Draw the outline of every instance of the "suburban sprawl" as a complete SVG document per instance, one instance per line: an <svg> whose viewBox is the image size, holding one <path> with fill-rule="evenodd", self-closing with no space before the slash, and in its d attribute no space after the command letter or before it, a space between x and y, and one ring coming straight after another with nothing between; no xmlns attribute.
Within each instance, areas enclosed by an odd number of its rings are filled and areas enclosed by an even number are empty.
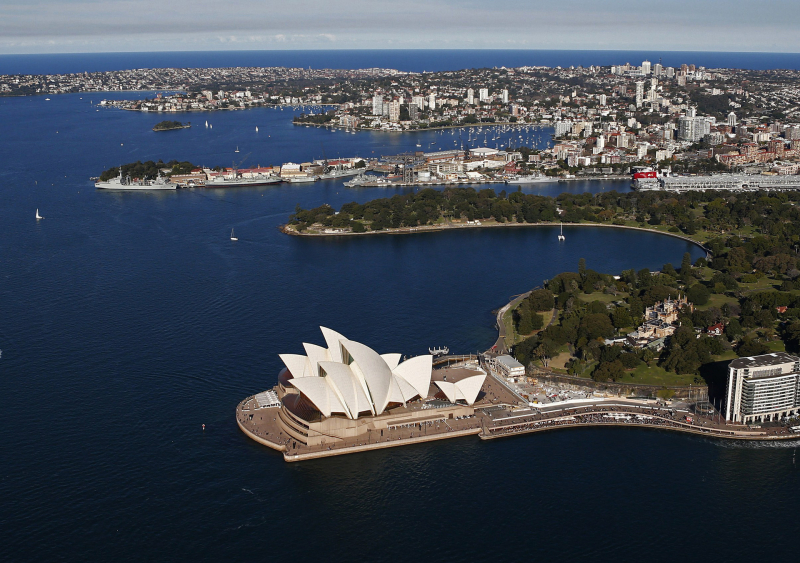
<svg viewBox="0 0 800 563"><path fill-rule="evenodd" d="M622 64L613 66L489 68L415 74L389 69L348 70L281 68L146 69L62 75L0 75L0 95L46 95L75 92L164 91L144 100L103 100L100 104L135 111L168 113L241 109L260 106L291 106L304 109L295 119L296 124L357 130L408 131L462 127L452 146L422 146L416 155L401 155L387 164L414 167L414 177L406 171L402 182L491 179L499 167L511 175L543 174L561 177L637 173L636 184L639 189L695 190L700 189L796 189L796 180L776 177L798 175L800 150L800 71L712 69L686 64L674 68L644 60L640 65ZM545 129L554 142L545 149L535 146L530 131ZM479 168L492 173L485 177L466 174Z"/></svg>

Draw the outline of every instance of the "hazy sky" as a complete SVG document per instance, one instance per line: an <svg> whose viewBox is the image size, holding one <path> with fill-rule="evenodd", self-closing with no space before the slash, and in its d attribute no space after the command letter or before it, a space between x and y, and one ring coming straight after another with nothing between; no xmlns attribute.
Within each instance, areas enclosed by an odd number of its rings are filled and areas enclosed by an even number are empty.
<svg viewBox="0 0 800 563"><path fill-rule="evenodd" d="M94 52L113 51L299 49L448 48L488 48L684 50L800 52L800 0L591 0L505 0L501 2L467 0L219 0L0 0L0 53Z"/></svg>

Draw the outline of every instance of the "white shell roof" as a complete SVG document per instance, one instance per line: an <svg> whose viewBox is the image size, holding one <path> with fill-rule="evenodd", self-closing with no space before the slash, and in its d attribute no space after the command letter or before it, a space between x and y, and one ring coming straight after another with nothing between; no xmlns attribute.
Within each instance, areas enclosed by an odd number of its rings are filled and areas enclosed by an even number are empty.
<svg viewBox="0 0 800 563"><path fill-rule="evenodd" d="M432 363L433 357L429 354L412 358L404 362L393 369L393 373L407 381L417 392L422 397L427 396L430 385L432 369Z"/></svg>
<svg viewBox="0 0 800 563"><path fill-rule="evenodd" d="M454 383L443 381L438 381L434 382L445 395L451 403L455 403L461 399L469 405L473 405L477 398L486 376L484 373L480 375L471 376Z"/></svg>
<svg viewBox="0 0 800 563"><path fill-rule="evenodd" d="M405 403L417 397L427 397L432 369L432 355L418 356L400 364L401 354L379 354L363 344L347 339L336 331L321 327L328 348L303 343L307 356L284 354L280 357L292 375L291 383L326 416L336 413L343 413L351 419L357 418L362 411L380 415L390 403Z"/></svg>
<svg viewBox="0 0 800 563"><path fill-rule="evenodd" d="M293 354L281 354L279 356L286 366L293 377L297 378L300 377L307 377L313 375L310 368L310 364L308 358L305 356Z"/></svg>

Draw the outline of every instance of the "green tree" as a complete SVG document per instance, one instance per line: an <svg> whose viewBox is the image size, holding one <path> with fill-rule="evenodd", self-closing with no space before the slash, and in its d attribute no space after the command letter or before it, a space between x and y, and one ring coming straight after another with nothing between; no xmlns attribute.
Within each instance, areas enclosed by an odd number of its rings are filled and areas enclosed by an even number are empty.
<svg viewBox="0 0 800 563"><path fill-rule="evenodd" d="M594 381L601 382L611 381L613 382L617 381L623 377L625 370L624 366L620 360L613 360L615 361L600 363L594 370L591 376Z"/></svg>
<svg viewBox="0 0 800 563"><path fill-rule="evenodd" d="M765 354L770 352L769 346L753 338L748 338L741 343L737 351L738 357L746 357Z"/></svg>
<svg viewBox="0 0 800 563"><path fill-rule="evenodd" d="M692 269L691 256L689 252L685 252L683 256L680 271L680 276L683 281L686 282L691 279L692 275Z"/></svg>
<svg viewBox="0 0 800 563"><path fill-rule="evenodd" d="M629 327L633 325L633 321L630 314L626 308L622 307L617 307L612 313L611 317L613 326L618 329L626 327Z"/></svg>
<svg viewBox="0 0 800 563"><path fill-rule="evenodd" d="M555 300L552 292L546 289L541 289L539 290L534 290L527 299L530 305L530 309L537 312L550 311L555 307Z"/></svg>
<svg viewBox="0 0 800 563"><path fill-rule="evenodd" d="M707 304L710 297L710 293L707 287L701 283L697 283L690 287L687 292L687 298L689 302L697 306L702 306Z"/></svg>
<svg viewBox="0 0 800 563"><path fill-rule="evenodd" d="M583 318L580 326L581 330L580 332L584 333L589 340L600 338L611 338L614 334L614 328L612 323L607 314L601 313L590 313Z"/></svg>

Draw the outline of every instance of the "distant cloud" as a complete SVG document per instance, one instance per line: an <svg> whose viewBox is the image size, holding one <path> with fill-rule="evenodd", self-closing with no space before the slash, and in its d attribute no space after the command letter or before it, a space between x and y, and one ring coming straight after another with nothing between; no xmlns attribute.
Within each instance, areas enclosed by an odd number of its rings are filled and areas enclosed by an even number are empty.
<svg viewBox="0 0 800 563"><path fill-rule="evenodd" d="M235 0L225 3L200 0L5 0L0 5L0 53L79 51L132 51L185 50L297 48L505 48L618 49L800 51L800 1L776 0L761 3L750 0L729 0L723 5L713 0L604 0L561 0L555 3L532 0L505 0L502 4L473 0L297 0L290 2L255 0Z"/></svg>

